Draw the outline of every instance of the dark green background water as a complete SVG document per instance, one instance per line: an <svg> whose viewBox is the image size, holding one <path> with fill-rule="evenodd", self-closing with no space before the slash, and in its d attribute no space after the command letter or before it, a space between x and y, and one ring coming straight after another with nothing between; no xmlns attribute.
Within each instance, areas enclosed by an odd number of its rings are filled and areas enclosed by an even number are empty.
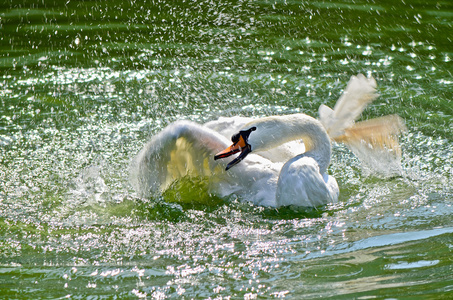
<svg viewBox="0 0 453 300"><path fill-rule="evenodd" d="M262 298L354 298L441 299L453 293L453 222L452 115L453 3L447 1L45 1L18 1L2 3L0 10L0 298L79 298L102 299L125 298L245 299ZM395 112L407 120L408 132L402 138L404 175L390 179L365 176L356 158L345 148L337 145L329 172L337 178L341 189L340 202L317 211L257 208L238 199L219 199L208 196L200 183L186 183L169 191L163 199L138 199L128 181L128 163L150 137L171 122L183 118L202 123L223 116L261 116L299 112L316 116L319 104L333 105L351 76L359 72L376 77L381 97L363 113L365 119Z"/></svg>

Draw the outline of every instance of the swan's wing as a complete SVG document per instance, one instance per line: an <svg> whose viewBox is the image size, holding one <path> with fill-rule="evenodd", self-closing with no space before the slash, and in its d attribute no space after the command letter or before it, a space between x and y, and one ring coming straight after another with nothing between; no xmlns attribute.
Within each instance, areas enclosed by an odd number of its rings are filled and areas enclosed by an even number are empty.
<svg viewBox="0 0 453 300"><path fill-rule="evenodd" d="M219 161L214 161L214 154L222 150L228 146L229 142L225 137L210 129L192 122L184 121L179 121L168 126L149 141L134 159L131 165L131 181L136 190L140 195L145 196L155 194L165 190L172 182L187 175L194 176L211 176L214 172L225 169L225 162Z"/></svg>
<svg viewBox="0 0 453 300"><path fill-rule="evenodd" d="M400 156L401 155L397 137L401 132L405 131L404 121L396 115L387 116L366 121L355 123L354 122L359 116L368 104L378 97L376 90L376 82L372 77L367 79L364 75L360 74L357 76L352 76L343 94L337 102L333 110L323 104L319 109L320 120L331 138L336 141L346 144L356 155L360 160L366 171L387 176L392 176L401 172Z"/></svg>
<svg viewBox="0 0 453 300"><path fill-rule="evenodd" d="M406 128L403 119L397 115L389 115L385 116L355 123L353 126L345 129L345 134L338 136L333 140L347 144L365 143L370 145L371 148L376 148L387 149L399 155L400 153L400 148L396 137L407 129Z"/></svg>
<svg viewBox="0 0 453 300"><path fill-rule="evenodd" d="M341 142L345 144L349 147L365 166L365 170L369 173L376 173L388 176L399 175L401 172L401 149L398 140L398 135L407 130L406 129L403 119L396 115L390 115L360 122L346 129L344 134L335 138L336 142Z"/></svg>
<svg viewBox="0 0 453 300"><path fill-rule="evenodd" d="M343 130L353 125L354 121L357 119L368 104L378 97L376 90L376 82L373 77L368 78L361 74L356 76L352 76L345 89L342 95L337 102L333 110L322 104L319 109L320 120L331 138L334 138L339 135L343 135Z"/></svg>
<svg viewBox="0 0 453 300"><path fill-rule="evenodd" d="M220 117L219 119L208 122L203 125L205 127L215 131L229 139L235 134L241 130L245 125L253 120L252 118L246 117L234 116L236 117Z"/></svg>

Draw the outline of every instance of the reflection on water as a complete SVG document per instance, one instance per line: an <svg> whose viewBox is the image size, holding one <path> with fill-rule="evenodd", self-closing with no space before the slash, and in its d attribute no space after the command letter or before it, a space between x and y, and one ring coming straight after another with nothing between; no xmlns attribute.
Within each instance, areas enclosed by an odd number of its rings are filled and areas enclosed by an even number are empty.
<svg viewBox="0 0 453 300"><path fill-rule="evenodd" d="M415 297L439 298L452 290L452 137L451 40L445 33L452 30L453 5L445 2L398 3L384 0L379 3L262 1L160 1L146 3L109 1L105 2L55 1L51 3L8 2L0 12L0 223L0 284L4 297L93 298L117 297L154 299L175 298L313 298L337 296L346 298L403 297L409 293ZM361 72L377 78L380 98L364 112L365 119L395 112L405 118L409 131L402 139L403 176L391 178L366 176L354 155L342 145L335 145L330 173L336 177L341 188L340 203L310 211L255 207L239 199L215 199L204 194L203 183L177 183L171 193L158 199L139 199L128 182L128 164L149 137L174 120L187 119L202 123L223 116L256 116L302 112L315 116L320 104L333 105L350 76Z"/></svg>

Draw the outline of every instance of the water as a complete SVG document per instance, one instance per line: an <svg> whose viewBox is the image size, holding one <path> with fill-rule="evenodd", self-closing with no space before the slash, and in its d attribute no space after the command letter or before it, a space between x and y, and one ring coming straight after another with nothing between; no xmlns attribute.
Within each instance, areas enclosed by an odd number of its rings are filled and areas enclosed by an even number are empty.
<svg viewBox="0 0 453 300"><path fill-rule="evenodd" d="M451 297L453 288L452 151L452 47L453 5L448 1L309 1L131 1L52 1L9 1L0 8L0 163L0 298L105 298L184 299L324 298L365 299L377 298L418 299ZM201 182L185 182L158 199L138 199L128 181L128 164L149 138L172 121L184 118L202 123L223 116L262 116L300 112L315 116L321 103L332 107L351 75L361 72L376 77L381 95L364 113L363 119L396 113L405 118L409 131L401 138L404 176L391 178L369 177L349 150L337 144L329 171L337 178L341 190L340 203L311 211L256 207L239 199L220 199L206 194Z"/></svg>

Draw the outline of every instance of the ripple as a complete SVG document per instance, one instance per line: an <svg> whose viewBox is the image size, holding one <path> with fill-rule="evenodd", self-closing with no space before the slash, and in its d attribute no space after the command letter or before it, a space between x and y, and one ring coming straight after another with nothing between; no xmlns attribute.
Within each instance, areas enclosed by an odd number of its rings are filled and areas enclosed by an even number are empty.
<svg viewBox="0 0 453 300"><path fill-rule="evenodd" d="M317 265L304 267L303 270L304 276L309 276L321 278L339 278L355 276L360 274L363 270L363 268L359 266L351 264L338 264L332 263L334 264L322 265Z"/></svg>
<svg viewBox="0 0 453 300"><path fill-rule="evenodd" d="M421 261L411 262L400 262L395 264L391 264L384 266L388 269L392 270L411 269L421 268L433 266L437 265L440 261L438 260L433 260L429 261L425 260L419 260Z"/></svg>

